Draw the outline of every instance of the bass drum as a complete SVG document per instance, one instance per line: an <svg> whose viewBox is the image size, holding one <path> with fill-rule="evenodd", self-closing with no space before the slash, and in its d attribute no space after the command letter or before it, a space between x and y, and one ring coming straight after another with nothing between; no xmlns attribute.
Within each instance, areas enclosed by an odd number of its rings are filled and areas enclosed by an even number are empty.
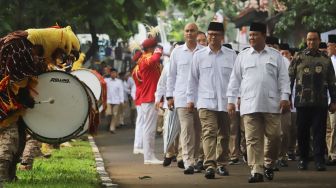
<svg viewBox="0 0 336 188"><path fill-rule="evenodd" d="M35 101L35 107L27 110L23 118L24 123L27 125L27 131L36 139L42 142L53 144L65 142L73 138L81 132L84 128L85 123L88 118L90 106L90 99L85 88L82 84L80 80L68 73L61 71L49 71L38 76L38 85L34 88L36 92L36 96L33 96Z"/></svg>
<svg viewBox="0 0 336 188"><path fill-rule="evenodd" d="M76 76L76 77L87 85L91 90L94 94L96 100L97 100L100 113L103 109L107 108L106 107L107 89L106 83L103 77L97 71L88 69L78 69L76 70L71 72L71 74Z"/></svg>
<svg viewBox="0 0 336 188"><path fill-rule="evenodd" d="M89 129L90 128L91 130L95 130L99 123L99 117L98 104L96 99L95 98L94 94L89 87L84 84L85 86L85 88L90 98L91 103L90 112L88 117L85 123L83 130L79 132L77 136L79 137L85 134ZM98 123L97 120L97 115L98 117Z"/></svg>

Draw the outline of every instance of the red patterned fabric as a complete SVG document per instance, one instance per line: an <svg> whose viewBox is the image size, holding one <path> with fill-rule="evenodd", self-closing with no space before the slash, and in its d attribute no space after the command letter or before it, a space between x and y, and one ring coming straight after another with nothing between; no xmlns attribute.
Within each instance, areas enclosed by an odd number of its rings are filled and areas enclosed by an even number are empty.
<svg viewBox="0 0 336 188"><path fill-rule="evenodd" d="M21 87L26 87L26 85L19 84L19 82L31 77L34 77L47 70L47 67L42 57L33 56L32 47L34 46L26 39L28 33L24 31L17 31L11 33L4 37L0 39L0 94L0 123L7 118L16 112L24 108L24 105L18 103L15 94L11 88L16 84Z"/></svg>

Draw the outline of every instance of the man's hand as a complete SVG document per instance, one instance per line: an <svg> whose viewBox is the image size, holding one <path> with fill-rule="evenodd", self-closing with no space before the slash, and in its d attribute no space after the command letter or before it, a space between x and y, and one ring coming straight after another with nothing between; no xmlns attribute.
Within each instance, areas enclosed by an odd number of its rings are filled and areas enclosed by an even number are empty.
<svg viewBox="0 0 336 188"><path fill-rule="evenodd" d="M287 100L281 100L280 103L280 113L283 113L281 114L288 112L289 112L291 107L289 106L291 106L289 101Z"/></svg>
<svg viewBox="0 0 336 188"><path fill-rule="evenodd" d="M168 99L167 103L168 107L170 110L174 108L174 99L172 98L170 99Z"/></svg>
<svg viewBox="0 0 336 188"><path fill-rule="evenodd" d="M240 96L237 101L237 109L240 110L240 106L241 102Z"/></svg>
<svg viewBox="0 0 336 188"><path fill-rule="evenodd" d="M158 111L160 109L161 103L162 102L157 102L155 103L155 107Z"/></svg>
<svg viewBox="0 0 336 188"><path fill-rule="evenodd" d="M227 108L227 109L229 116L233 117L234 116L236 111L235 106L236 105L232 103L228 103Z"/></svg>
<svg viewBox="0 0 336 188"><path fill-rule="evenodd" d="M192 102L188 103L187 104L187 108L189 112L193 112L194 108L194 103Z"/></svg>
<svg viewBox="0 0 336 188"><path fill-rule="evenodd" d="M336 110L336 103L330 103L329 108L329 112L332 114L334 114Z"/></svg>

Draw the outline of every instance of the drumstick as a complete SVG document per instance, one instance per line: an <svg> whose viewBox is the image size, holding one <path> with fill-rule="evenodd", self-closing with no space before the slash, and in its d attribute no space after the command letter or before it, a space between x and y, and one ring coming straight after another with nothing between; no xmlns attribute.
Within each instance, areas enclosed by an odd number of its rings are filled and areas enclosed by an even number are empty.
<svg viewBox="0 0 336 188"><path fill-rule="evenodd" d="M42 101L36 102L34 103L37 104L48 103L53 104L55 101L55 99L49 98L49 100Z"/></svg>

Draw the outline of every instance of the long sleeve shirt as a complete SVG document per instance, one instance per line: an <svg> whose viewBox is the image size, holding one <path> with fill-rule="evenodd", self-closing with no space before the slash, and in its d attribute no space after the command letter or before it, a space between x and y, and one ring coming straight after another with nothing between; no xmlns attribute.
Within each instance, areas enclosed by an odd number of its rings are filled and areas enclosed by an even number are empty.
<svg viewBox="0 0 336 188"><path fill-rule="evenodd" d="M155 103L160 102L161 102L162 97L163 99L164 104L163 107L166 108L167 108L167 103L165 95L166 95L166 90L167 78L167 74L169 67L169 63L166 63L166 64L163 69L161 73L161 75L157 85L157 89L155 93Z"/></svg>
<svg viewBox="0 0 336 188"><path fill-rule="evenodd" d="M142 77L142 90L140 96L142 104L143 103L151 103L155 102L155 99L154 94L156 90L158 80L159 80L161 72L160 69L160 61L161 53L153 53L155 54L148 53L144 53L138 61L139 65L139 70Z"/></svg>
<svg viewBox="0 0 336 188"><path fill-rule="evenodd" d="M329 92L331 102L336 103L336 80L335 73L330 57L318 50L316 51L312 49L306 49L297 53L294 58L289 68L289 73L291 84L292 89L295 82L295 94L294 105L297 107L328 107L328 90Z"/></svg>
<svg viewBox="0 0 336 188"><path fill-rule="evenodd" d="M187 95L187 103L191 102L196 103L198 109L204 108L215 111L227 111L227 99L226 92L229 81L230 75L232 71L236 57L236 53L232 50L225 47L222 47L217 53L212 51L208 46L198 51L194 54L190 72L188 80Z"/></svg>
<svg viewBox="0 0 336 188"><path fill-rule="evenodd" d="M110 104L120 104L124 102L124 89L123 84L121 80L116 78L115 79L109 78L105 78L105 79L107 86L107 103Z"/></svg>
<svg viewBox="0 0 336 188"><path fill-rule="evenodd" d="M200 46L202 45L197 45L195 49L193 51L188 48L186 44L184 44L184 45L176 47L172 52L172 53L170 57L170 64L168 72L167 81L167 89L166 96L169 97L174 97L174 105L176 108L181 107L186 107L187 105L187 94L186 94L189 74L193 56L195 52L204 47Z"/></svg>
<svg viewBox="0 0 336 188"><path fill-rule="evenodd" d="M239 93L241 98L240 109L241 115L258 112L273 113L280 113L280 108L279 106L280 100L289 100L290 88L288 71L282 57L278 51L272 48L265 46L265 48L259 53L252 47L241 52L237 58L231 75L227 93L229 103L235 104Z"/></svg>
<svg viewBox="0 0 336 188"><path fill-rule="evenodd" d="M136 89L135 90L135 94L134 99L136 107L137 106L141 105L142 102L141 98L142 86L142 77L139 71L139 67L140 66L136 65L132 72L132 78L133 78Z"/></svg>

